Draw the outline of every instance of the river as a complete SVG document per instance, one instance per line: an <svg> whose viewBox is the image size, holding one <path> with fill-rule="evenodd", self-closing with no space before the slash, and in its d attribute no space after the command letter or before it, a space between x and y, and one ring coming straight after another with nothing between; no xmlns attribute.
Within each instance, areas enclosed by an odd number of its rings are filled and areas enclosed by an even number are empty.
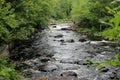
<svg viewBox="0 0 120 80"><path fill-rule="evenodd" d="M66 29L72 25L71 23L56 23L58 24L50 25L49 26L50 30L45 30L34 35L31 39L33 39L29 46L30 47L23 47L18 54L24 56L25 60L19 63L19 64L16 69L20 69L22 74L23 74L28 77L32 80L35 80L40 77L49 77L60 76L60 75L65 73L65 75L68 74L76 74L78 79L81 80L119 80L115 77L117 77L117 72L119 72L120 71L120 67L106 66L104 68L100 68L92 67L91 68L90 63L87 62L90 61L104 60L107 58L113 58L113 57L116 53L120 53L120 47L117 45L111 45L113 44L109 41L101 40L93 40L86 35L87 34L78 33L74 31L70 30L68 30ZM24 46L26 45L25 43Z"/></svg>

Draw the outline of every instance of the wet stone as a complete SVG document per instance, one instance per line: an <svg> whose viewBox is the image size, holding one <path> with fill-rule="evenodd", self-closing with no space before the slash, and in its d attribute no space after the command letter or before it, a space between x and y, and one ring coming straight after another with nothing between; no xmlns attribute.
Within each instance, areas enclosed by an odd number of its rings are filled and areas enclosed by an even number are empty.
<svg viewBox="0 0 120 80"><path fill-rule="evenodd" d="M117 78L119 78L120 80L120 72L118 73L117 74Z"/></svg>
<svg viewBox="0 0 120 80"><path fill-rule="evenodd" d="M49 65L47 65L42 67L41 66L39 70L45 72L52 72L58 69L59 68L55 65L51 65L53 64Z"/></svg>
<svg viewBox="0 0 120 80"><path fill-rule="evenodd" d="M15 68L18 70L24 69L28 69L32 67L32 66L25 63L21 63L23 64L17 64L17 66Z"/></svg>
<svg viewBox="0 0 120 80"><path fill-rule="evenodd" d="M104 73L101 77L102 80L111 80L109 75L104 75Z"/></svg>
<svg viewBox="0 0 120 80"><path fill-rule="evenodd" d="M64 59L59 62L64 63L76 64L80 61L76 59Z"/></svg>
<svg viewBox="0 0 120 80"><path fill-rule="evenodd" d="M61 35L54 36L54 38L62 38L64 36L60 34Z"/></svg>
<svg viewBox="0 0 120 80"><path fill-rule="evenodd" d="M62 38L60 41L60 42L64 43L65 42Z"/></svg>
<svg viewBox="0 0 120 80"><path fill-rule="evenodd" d="M85 42L87 40L85 39L79 39L79 42Z"/></svg>
<svg viewBox="0 0 120 80"><path fill-rule="evenodd" d="M53 28L56 28L58 26L54 25Z"/></svg>
<svg viewBox="0 0 120 80"><path fill-rule="evenodd" d="M31 69L27 69L22 72L24 76L26 76L30 78L31 76L32 78L32 73Z"/></svg>
<svg viewBox="0 0 120 80"><path fill-rule="evenodd" d="M70 64L72 65L66 64L68 65L62 65L62 69L65 70L78 70L80 67L78 65Z"/></svg>
<svg viewBox="0 0 120 80"><path fill-rule="evenodd" d="M103 68L99 70L102 72L108 72L110 70L107 68Z"/></svg>
<svg viewBox="0 0 120 80"><path fill-rule="evenodd" d="M61 30L70 30L67 28L61 28Z"/></svg>
<svg viewBox="0 0 120 80"><path fill-rule="evenodd" d="M62 45L66 45L68 44L62 43L59 44Z"/></svg>
<svg viewBox="0 0 120 80"><path fill-rule="evenodd" d="M120 69L118 69L116 73L116 77L120 79Z"/></svg>
<svg viewBox="0 0 120 80"><path fill-rule="evenodd" d="M82 60L77 63L80 65L88 65L88 63L89 62L85 61Z"/></svg>
<svg viewBox="0 0 120 80"><path fill-rule="evenodd" d="M41 62L47 62L51 59L49 58L45 57L41 59Z"/></svg>
<svg viewBox="0 0 120 80"><path fill-rule="evenodd" d="M116 77L116 73L112 72L109 73L111 79L115 79Z"/></svg>
<svg viewBox="0 0 120 80"><path fill-rule="evenodd" d="M55 55L53 54L47 54L46 57L50 57L50 58Z"/></svg>
<svg viewBox="0 0 120 80"><path fill-rule="evenodd" d="M77 77L77 73L76 73L72 71L66 71L68 72L63 72L59 75L62 76L64 77L65 75L66 77L69 76Z"/></svg>
<svg viewBox="0 0 120 80"><path fill-rule="evenodd" d="M64 76L64 77L52 77L47 80L78 80L78 78L70 76L66 76L68 77Z"/></svg>
<svg viewBox="0 0 120 80"><path fill-rule="evenodd" d="M69 40L66 42L73 43L75 42L74 39L70 39L72 40Z"/></svg>

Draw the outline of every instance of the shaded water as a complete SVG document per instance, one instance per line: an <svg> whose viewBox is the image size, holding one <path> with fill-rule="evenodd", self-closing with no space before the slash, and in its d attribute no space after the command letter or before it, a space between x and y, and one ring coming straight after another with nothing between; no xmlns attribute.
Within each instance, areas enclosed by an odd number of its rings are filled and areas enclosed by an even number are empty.
<svg viewBox="0 0 120 80"><path fill-rule="evenodd" d="M64 29L70 27L71 24L72 26L72 23L61 23L54 25L50 25L50 30L45 30L41 32L36 34L37 35L32 38L36 38L34 40L34 42L32 42L30 47L28 48L23 49L21 52L25 54L28 52L36 56L27 60L23 61L25 62L20 63L18 67L22 67L21 72L32 80L34 80L37 78L46 76L49 77L58 76L63 72L71 71L75 72L80 80L118 80L114 78L117 76L113 74L117 71L120 69L116 67L110 67L104 68L109 71L105 71L101 69L90 67L90 66L87 61L88 60L94 61L99 59L103 60L107 58L108 57L112 57L116 54L114 53L120 53L119 46L114 46L114 47L110 45L112 43L108 41L93 41L90 39L89 39L87 35L75 32L76 31L66 30Z"/></svg>

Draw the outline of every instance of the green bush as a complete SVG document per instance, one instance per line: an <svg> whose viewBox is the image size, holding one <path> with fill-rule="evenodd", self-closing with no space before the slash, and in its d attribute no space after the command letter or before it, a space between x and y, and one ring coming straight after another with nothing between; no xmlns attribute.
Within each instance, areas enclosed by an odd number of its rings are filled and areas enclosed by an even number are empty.
<svg viewBox="0 0 120 80"><path fill-rule="evenodd" d="M14 64L10 64L8 61L8 58L4 57L5 56L0 56L0 77L2 77L6 79L7 80L18 80L20 78L20 74L14 69L15 67L15 65Z"/></svg>
<svg viewBox="0 0 120 80"><path fill-rule="evenodd" d="M16 0L10 1L12 0L0 0L0 44L6 43L8 44L17 39L25 39L31 35L31 33L33 33L35 28L40 29L42 26L42 28L47 26L49 19L52 15L52 1L54 0L47 1L49 0L35 0L37 1L31 0Z"/></svg>
<svg viewBox="0 0 120 80"><path fill-rule="evenodd" d="M10 42L13 38L12 35L12 31L13 33L14 29L18 27L18 22L15 18L14 9L11 8L11 4L10 3L6 3L5 0L0 0L1 4L0 2L0 43L6 42Z"/></svg>
<svg viewBox="0 0 120 80"><path fill-rule="evenodd" d="M113 17L111 19L110 18L108 22L104 22L103 20L102 24L103 23L110 26L109 28L105 29L102 33L103 36L108 36L110 40L116 39L117 37L120 33L120 11L115 11L111 9L108 7L106 8L110 11L108 12L113 14Z"/></svg>

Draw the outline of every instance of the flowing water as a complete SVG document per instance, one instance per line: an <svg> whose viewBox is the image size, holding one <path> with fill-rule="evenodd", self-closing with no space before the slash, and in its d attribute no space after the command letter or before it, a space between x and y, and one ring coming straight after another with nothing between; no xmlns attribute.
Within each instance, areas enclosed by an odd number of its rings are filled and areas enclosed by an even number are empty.
<svg viewBox="0 0 120 80"><path fill-rule="evenodd" d="M19 52L21 55L21 53L26 54L26 57L24 58L28 58L28 56L27 55L31 58L27 59L24 59L26 60L19 64L18 68L21 68L21 72L26 76L34 80L40 77L47 77L60 76L61 73L70 71L75 72L80 80L117 80L119 79L115 78L117 74L115 73L119 70L120 71L119 67L111 67L107 66L103 68L99 69L95 67L91 67L88 62L89 61L105 60L108 57L112 58L115 54L120 52L120 47L117 45L111 45L113 44L109 41L103 41L105 40L100 41L97 41L93 40L86 35L81 33L77 33L77 32L70 30L65 29L71 26L69 25L72 25L72 23L59 23L54 25L49 25L50 29L49 30L45 30L36 34L36 35L32 37L34 39L33 42L29 43L31 44L27 49L26 47ZM35 55L36 56L32 57L31 56ZM28 54L26 53L31 53L29 54Z"/></svg>

